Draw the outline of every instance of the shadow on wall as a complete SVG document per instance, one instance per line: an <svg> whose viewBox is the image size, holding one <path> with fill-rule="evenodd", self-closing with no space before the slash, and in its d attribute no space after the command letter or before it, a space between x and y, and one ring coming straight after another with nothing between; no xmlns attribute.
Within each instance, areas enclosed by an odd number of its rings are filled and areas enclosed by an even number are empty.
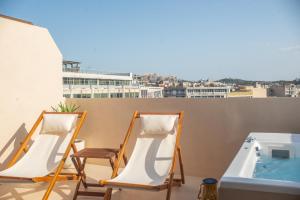
<svg viewBox="0 0 300 200"><path fill-rule="evenodd" d="M25 127L25 123L22 123L21 125L1 150L0 153L0 158L4 155L6 155L8 156L6 157L0 165L0 170L1 170L5 169L7 165L14 155L20 146L22 142L28 133L28 132ZM6 153L10 148L11 146L12 148L11 152L7 155L7 154ZM32 141L30 141L29 144L30 146L32 143Z"/></svg>

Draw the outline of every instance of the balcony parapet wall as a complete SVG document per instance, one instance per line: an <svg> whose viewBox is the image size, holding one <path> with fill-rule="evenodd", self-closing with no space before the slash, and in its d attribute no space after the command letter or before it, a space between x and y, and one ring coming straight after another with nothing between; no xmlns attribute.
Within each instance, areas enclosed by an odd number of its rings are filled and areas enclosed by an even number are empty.
<svg viewBox="0 0 300 200"><path fill-rule="evenodd" d="M257 99L236 98L232 99L130 99L69 99L66 101L78 104L82 110L88 110L88 115L87 120L79 136L86 140L87 146L92 147L118 147L122 141L129 125L132 114L135 110L156 112L181 111L185 111L184 118L183 131L181 143L186 175L204 177L221 177L238 151L241 145L248 134L253 131L260 132L287 132L300 133L300 98L265 98ZM134 144L134 139L129 144L131 151Z"/></svg>

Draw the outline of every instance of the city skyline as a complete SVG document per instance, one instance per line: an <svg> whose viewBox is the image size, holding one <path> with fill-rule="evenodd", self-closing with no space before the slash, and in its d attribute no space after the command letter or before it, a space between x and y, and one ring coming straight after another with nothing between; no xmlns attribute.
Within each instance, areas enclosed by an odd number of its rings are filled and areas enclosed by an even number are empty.
<svg viewBox="0 0 300 200"><path fill-rule="evenodd" d="M233 1L189 1L188 3L180 1L153 1L149 2L129 1L116 3L92 1L87 2L61 1L41 2L32 0L24 2L16 0L10 1L5 0L0 2L0 13L24 19L48 28L66 60L80 60L84 68L92 68L100 71L129 72L140 74L155 72L164 75L174 75L182 79L195 80L210 78L216 80L228 77L250 80L292 80L300 76L300 38L299 15L297 11L300 7L296 1L245 1L241 2Z"/></svg>

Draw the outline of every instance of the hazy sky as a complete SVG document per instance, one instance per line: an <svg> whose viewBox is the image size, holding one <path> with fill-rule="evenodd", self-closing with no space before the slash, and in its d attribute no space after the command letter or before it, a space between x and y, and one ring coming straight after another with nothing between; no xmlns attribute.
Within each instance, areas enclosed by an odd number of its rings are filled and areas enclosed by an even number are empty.
<svg viewBox="0 0 300 200"><path fill-rule="evenodd" d="M175 75L180 78L196 80L204 78L217 79L227 77L260 80L293 79L300 76L300 1L294 0L238 0L234 1L226 0L138 0L134 1L128 0L80 0L0 0L0 13L31 21L35 24L48 28L61 51L65 59L78 61L82 62L82 67L103 71L140 73L155 72L165 75Z"/></svg>

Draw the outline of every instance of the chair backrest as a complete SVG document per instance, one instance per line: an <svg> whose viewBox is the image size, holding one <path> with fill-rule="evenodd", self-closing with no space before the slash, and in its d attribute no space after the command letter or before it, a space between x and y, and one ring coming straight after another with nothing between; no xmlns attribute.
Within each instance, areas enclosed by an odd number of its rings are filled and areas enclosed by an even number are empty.
<svg viewBox="0 0 300 200"><path fill-rule="evenodd" d="M137 138L137 140L130 158L125 168L117 178L118 179L122 179L123 182L125 177L131 177L130 183L133 179L137 183L141 183L152 185L158 185L165 181L165 180L169 174L172 165L174 153L174 149L176 148L176 142L178 130L178 123L179 115L168 115L150 114L152 115L144 114L140 114L139 117L141 121L141 131Z"/></svg>
<svg viewBox="0 0 300 200"><path fill-rule="evenodd" d="M17 162L11 167L1 172L1 176L9 176L29 178L38 177L42 177L47 175L55 170L60 162L69 144L74 132L76 128L76 123L78 116L77 114L49 114L45 113L43 116L43 121L40 133L36 137L33 143L26 154Z"/></svg>

